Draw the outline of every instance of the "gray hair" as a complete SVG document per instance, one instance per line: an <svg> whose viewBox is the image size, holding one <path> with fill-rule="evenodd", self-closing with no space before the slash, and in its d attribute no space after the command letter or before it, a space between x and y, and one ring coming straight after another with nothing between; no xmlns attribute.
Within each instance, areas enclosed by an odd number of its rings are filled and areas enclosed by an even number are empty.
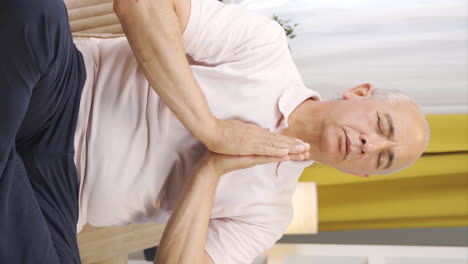
<svg viewBox="0 0 468 264"><path fill-rule="evenodd" d="M420 111L422 113L421 109L416 103L413 99L404 93L398 90L392 89L374 89L368 98L369 99L380 100L389 102L393 103L402 102L410 102L417 106L417 107Z"/></svg>

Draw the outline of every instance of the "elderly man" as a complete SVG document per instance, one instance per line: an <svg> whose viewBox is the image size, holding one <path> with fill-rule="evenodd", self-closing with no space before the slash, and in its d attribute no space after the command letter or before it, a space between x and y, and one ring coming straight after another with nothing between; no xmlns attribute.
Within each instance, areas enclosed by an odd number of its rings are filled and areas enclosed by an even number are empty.
<svg viewBox="0 0 468 264"><path fill-rule="evenodd" d="M289 53L283 29L273 21L236 6L222 4L214 0L116 0L113 5L128 38L76 40L76 49L71 38L64 6L59 0L20 0L0 4L0 33L7 37L0 45L0 87L3 97L0 101L0 204L0 261L7 263L80 263L75 236L86 222L96 226L122 225L152 221L168 223L154 263L247 263L274 244L283 234L292 218L291 198L301 171L315 161L327 164L349 173L366 177L374 173L387 173L406 167L419 157L427 143L428 131L424 117L412 100L398 93L380 94L368 83L346 90L341 101L321 101L317 93L305 87Z"/></svg>

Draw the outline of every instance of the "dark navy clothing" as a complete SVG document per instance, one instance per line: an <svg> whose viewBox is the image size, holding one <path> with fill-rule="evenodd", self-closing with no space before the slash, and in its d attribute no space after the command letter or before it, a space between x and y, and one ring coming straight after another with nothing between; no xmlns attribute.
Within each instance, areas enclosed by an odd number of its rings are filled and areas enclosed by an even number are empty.
<svg viewBox="0 0 468 264"><path fill-rule="evenodd" d="M0 4L0 263L11 264L43 263L47 264L70 263L80 263L76 234L76 226L78 218L78 200L79 182L74 161L74 137L82 90L86 77L85 67L81 54L76 48L72 39L65 4L60 0L2 0Z"/></svg>

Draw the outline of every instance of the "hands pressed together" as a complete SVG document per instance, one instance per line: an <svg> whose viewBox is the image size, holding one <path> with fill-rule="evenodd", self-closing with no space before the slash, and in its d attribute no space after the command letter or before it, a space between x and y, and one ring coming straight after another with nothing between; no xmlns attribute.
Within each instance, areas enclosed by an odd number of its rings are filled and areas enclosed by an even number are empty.
<svg viewBox="0 0 468 264"><path fill-rule="evenodd" d="M292 160L300 161L309 158L309 144L305 143L301 140L276 134L258 126L233 119L228 120L217 120L217 125L213 135L203 140L209 151L199 162L212 167L221 175L231 171L247 168L257 165L262 164Z"/></svg>

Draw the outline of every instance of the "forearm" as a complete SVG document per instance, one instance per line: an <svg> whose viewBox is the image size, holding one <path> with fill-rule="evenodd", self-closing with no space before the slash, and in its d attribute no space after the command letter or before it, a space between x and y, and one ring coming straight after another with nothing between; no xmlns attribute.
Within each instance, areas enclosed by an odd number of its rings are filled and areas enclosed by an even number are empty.
<svg viewBox="0 0 468 264"><path fill-rule="evenodd" d="M174 9L173 0L148 0L126 1L123 8L116 8L119 0L115 0L114 7L134 54L151 86L182 123L194 136L203 141L208 130L216 125L216 120L210 111L204 96L190 69L183 47L181 25Z"/></svg>
<svg viewBox="0 0 468 264"><path fill-rule="evenodd" d="M167 224L161 241L158 247L158 253L153 263L173 263L175 264L188 263L192 264L205 263L206 254L204 250L207 237L209 223L216 187L221 174L207 166L203 166L195 170L194 173L185 184L184 188L170 219Z"/></svg>

